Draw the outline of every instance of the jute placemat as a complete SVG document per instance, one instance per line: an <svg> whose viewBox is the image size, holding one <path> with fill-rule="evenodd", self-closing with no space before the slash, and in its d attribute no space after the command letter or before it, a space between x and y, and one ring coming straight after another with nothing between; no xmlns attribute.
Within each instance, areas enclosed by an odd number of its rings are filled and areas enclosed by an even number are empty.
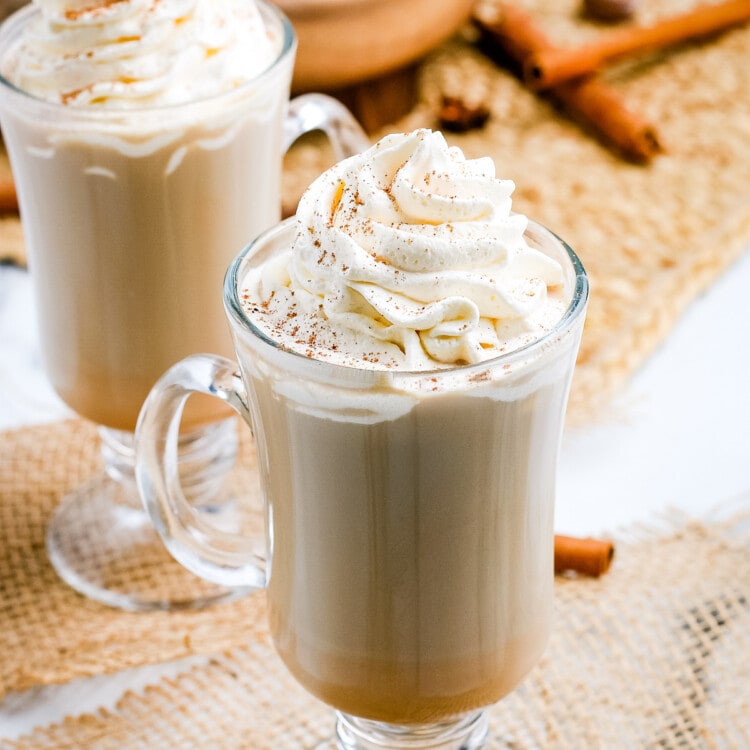
<svg viewBox="0 0 750 750"><path fill-rule="evenodd" d="M656 58L614 68L603 76L631 109L653 122L666 151L647 166L631 165L612 153L547 101L526 90L513 75L495 65L469 40L456 39L439 48L421 65L418 105L412 113L380 132L439 126L436 118L443 95L484 102L492 114L484 127L465 134L448 134L448 140L473 157L492 155L499 175L515 180L514 208L550 226L579 253L591 277L592 295L569 407L572 420L590 419L666 335L684 308L750 244L750 29L734 30L706 43L674 49ZM513 4L530 11L549 38L562 46L575 45L607 29L580 19L580 0L514 0ZM286 180L287 194L296 194L326 163L315 143L291 153ZM696 5L696 0L640 0L637 20L644 23Z"/></svg>
<svg viewBox="0 0 750 750"><path fill-rule="evenodd" d="M58 578L47 558L44 533L52 510L64 495L101 471L100 446L95 428L81 420L0 433L0 700L9 690L22 690L35 685L61 683L79 677L100 674L183 656L225 649L245 641L260 616L253 601L246 598L194 612L162 612L143 614L118 612L78 595ZM253 472L254 452L246 439L242 466L235 471L240 478ZM142 570L126 570L130 576L144 575Z"/></svg>
<svg viewBox="0 0 750 750"><path fill-rule="evenodd" d="M556 586L556 620L552 638L542 659L517 691L490 710L492 748L603 750L643 748L742 748L750 746L750 498L746 498L735 519L706 524L669 518L659 529L635 528L619 545L617 563L602 580L558 579ZM243 645L180 677L125 696L114 711L72 718L2 747L8 750L49 750L53 748L242 748L288 750L310 749L332 733L332 712L295 685L273 650L265 630ZM259 597L252 602L261 617L264 600Z"/></svg>

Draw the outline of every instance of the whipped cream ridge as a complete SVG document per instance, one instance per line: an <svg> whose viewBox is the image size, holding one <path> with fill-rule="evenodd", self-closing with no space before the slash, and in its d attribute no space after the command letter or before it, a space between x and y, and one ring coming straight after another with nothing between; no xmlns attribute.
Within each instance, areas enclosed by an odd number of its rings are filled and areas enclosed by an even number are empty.
<svg viewBox="0 0 750 750"><path fill-rule="evenodd" d="M33 0L40 13L4 63L3 75L19 88L42 99L74 105L103 105L114 108L132 108L175 104L207 97L235 87L256 77L274 61L280 51L281 41L266 28L254 0Z"/></svg>
<svg viewBox="0 0 750 750"><path fill-rule="evenodd" d="M239 291L244 310L251 320L282 347L315 358L364 368L424 370L488 360L537 339L559 322L568 304L561 265L525 242L526 217L511 213L512 181L497 179L491 158L468 160L458 148L449 147L441 133L422 129L410 133L388 135L364 153L342 161L313 182L299 202L293 247L249 273Z"/></svg>

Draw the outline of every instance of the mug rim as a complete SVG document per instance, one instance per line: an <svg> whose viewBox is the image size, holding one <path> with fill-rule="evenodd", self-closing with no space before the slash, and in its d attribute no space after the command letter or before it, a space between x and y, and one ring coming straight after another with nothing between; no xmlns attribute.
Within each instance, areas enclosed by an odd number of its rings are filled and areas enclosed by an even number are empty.
<svg viewBox="0 0 750 750"><path fill-rule="evenodd" d="M236 87L198 98L174 103L132 107L105 107L68 105L61 102L42 98L17 86L0 73L0 94L5 93L18 98L29 106L38 107L41 112L47 111L58 113L63 110L72 117L96 121L118 120L127 117L147 114L170 113L215 102L243 94L247 90L273 75L287 58L296 51L297 37L291 22L279 7L266 0L255 0L264 12L275 18L280 25L282 36L281 48L275 58L266 68L253 78ZM0 63L14 41L18 39L18 32L43 12L34 4L29 3L13 13L0 25Z"/></svg>
<svg viewBox="0 0 750 750"><path fill-rule="evenodd" d="M564 313L553 327L541 336L526 344L513 350L479 362L461 364L418 370L396 368L386 369L365 368L312 358L296 351L283 348L281 344L255 325L243 310L239 297L240 274L245 263L281 234L293 232L297 217L291 216L266 230L246 245L230 264L225 276L223 288L223 300L225 309L233 329L249 333L282 358L303 367L322 367L331 372L348 373L359 373L376 377L385 375L392 380L422 379L426 377L445 377L449 374L470 378L475 372L510 364L526 359L532 354L553 345L572 329L585 313L588 301L590 285L587 273L577 254L563 239L543 225L529 218L525 234L530 231L538 231L557 242L569 260L574 276L571 299Z"/></svg>

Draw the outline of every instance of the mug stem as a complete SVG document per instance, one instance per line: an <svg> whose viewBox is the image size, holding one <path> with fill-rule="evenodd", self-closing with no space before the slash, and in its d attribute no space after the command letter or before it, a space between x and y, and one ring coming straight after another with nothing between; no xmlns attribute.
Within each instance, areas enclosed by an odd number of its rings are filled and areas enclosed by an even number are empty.
<svg viewBox="0 0 750 750"><path fill-rule="evenodd" d="M387 747L391 750L480 750L486 746L488 731L488 722L486 712L481 710L448 721L424 725L402 726L358 718L341 712L337 712L336 736L338 750L383 750Z"/></svg>
<svg viewBox="0 0 750 750"><path fill-rule="evenodd" d="M195 609L243 595L244 590L216 585L197 578L175 561L168 553L154 529L138 495L135 480L135 449L133 433L101 427L99 431L104 469L67 494L56 508L47 526L46 541L48 556L58 575L75 590L91 599L116 608L132 611ZM177 466L196 512L205 513L214 523L234 514L232 499L221 491L227 472L234 462L237 450L235 419L228 419L197 429L179 438Z"/></svg>
<svg viewBox="0 0 750 750"><path fill-rule="evenodd" d="M180 435L178 446L178 461L180 482L186 497L194 507L210 507L221 502L221 487L237 458L237 436L235 418L230 418L209 424ZM127 497L138 509L143 510L143 504L136 492L135 473L135 441L133 433L105 427L98 427L105 473L115 481L134 489Z"/></svg>

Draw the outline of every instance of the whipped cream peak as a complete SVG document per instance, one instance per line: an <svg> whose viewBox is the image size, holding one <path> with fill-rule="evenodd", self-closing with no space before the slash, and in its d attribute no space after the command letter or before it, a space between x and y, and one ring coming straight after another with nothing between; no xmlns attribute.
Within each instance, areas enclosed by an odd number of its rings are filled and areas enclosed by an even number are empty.
<svg viewBox="0 0 750 750"><path fill-rule="evenodd" d="M362 154L344 160L320 176L304 194L298 207L296 236L288 257L269 267L247 289L247 298L256 301L253 311L265 318L272 337L291 349L304 349L310 356L366 366L420 370L486 360L538 338L560 321L566 306L563 269L558 262L528 245L524 237L528 219L511 211L512 181L497 179L492 159L467 159L459 148L450 147L441 133L423 129L407 134L388 135ZM289 332L294 330L296 339L289 341Z"/></svg>
<svg viewBox="0 0 750 750"><path fill-rule="evenodd" d="M3 73L18 87L40 98L75 105L102 105L115 108L159 106L180 103L208 97L237 86L256 77L271 65L279 53L282 44L278 34L266 27L254 0L33 0L40 12L4 65Z"/></svg>

